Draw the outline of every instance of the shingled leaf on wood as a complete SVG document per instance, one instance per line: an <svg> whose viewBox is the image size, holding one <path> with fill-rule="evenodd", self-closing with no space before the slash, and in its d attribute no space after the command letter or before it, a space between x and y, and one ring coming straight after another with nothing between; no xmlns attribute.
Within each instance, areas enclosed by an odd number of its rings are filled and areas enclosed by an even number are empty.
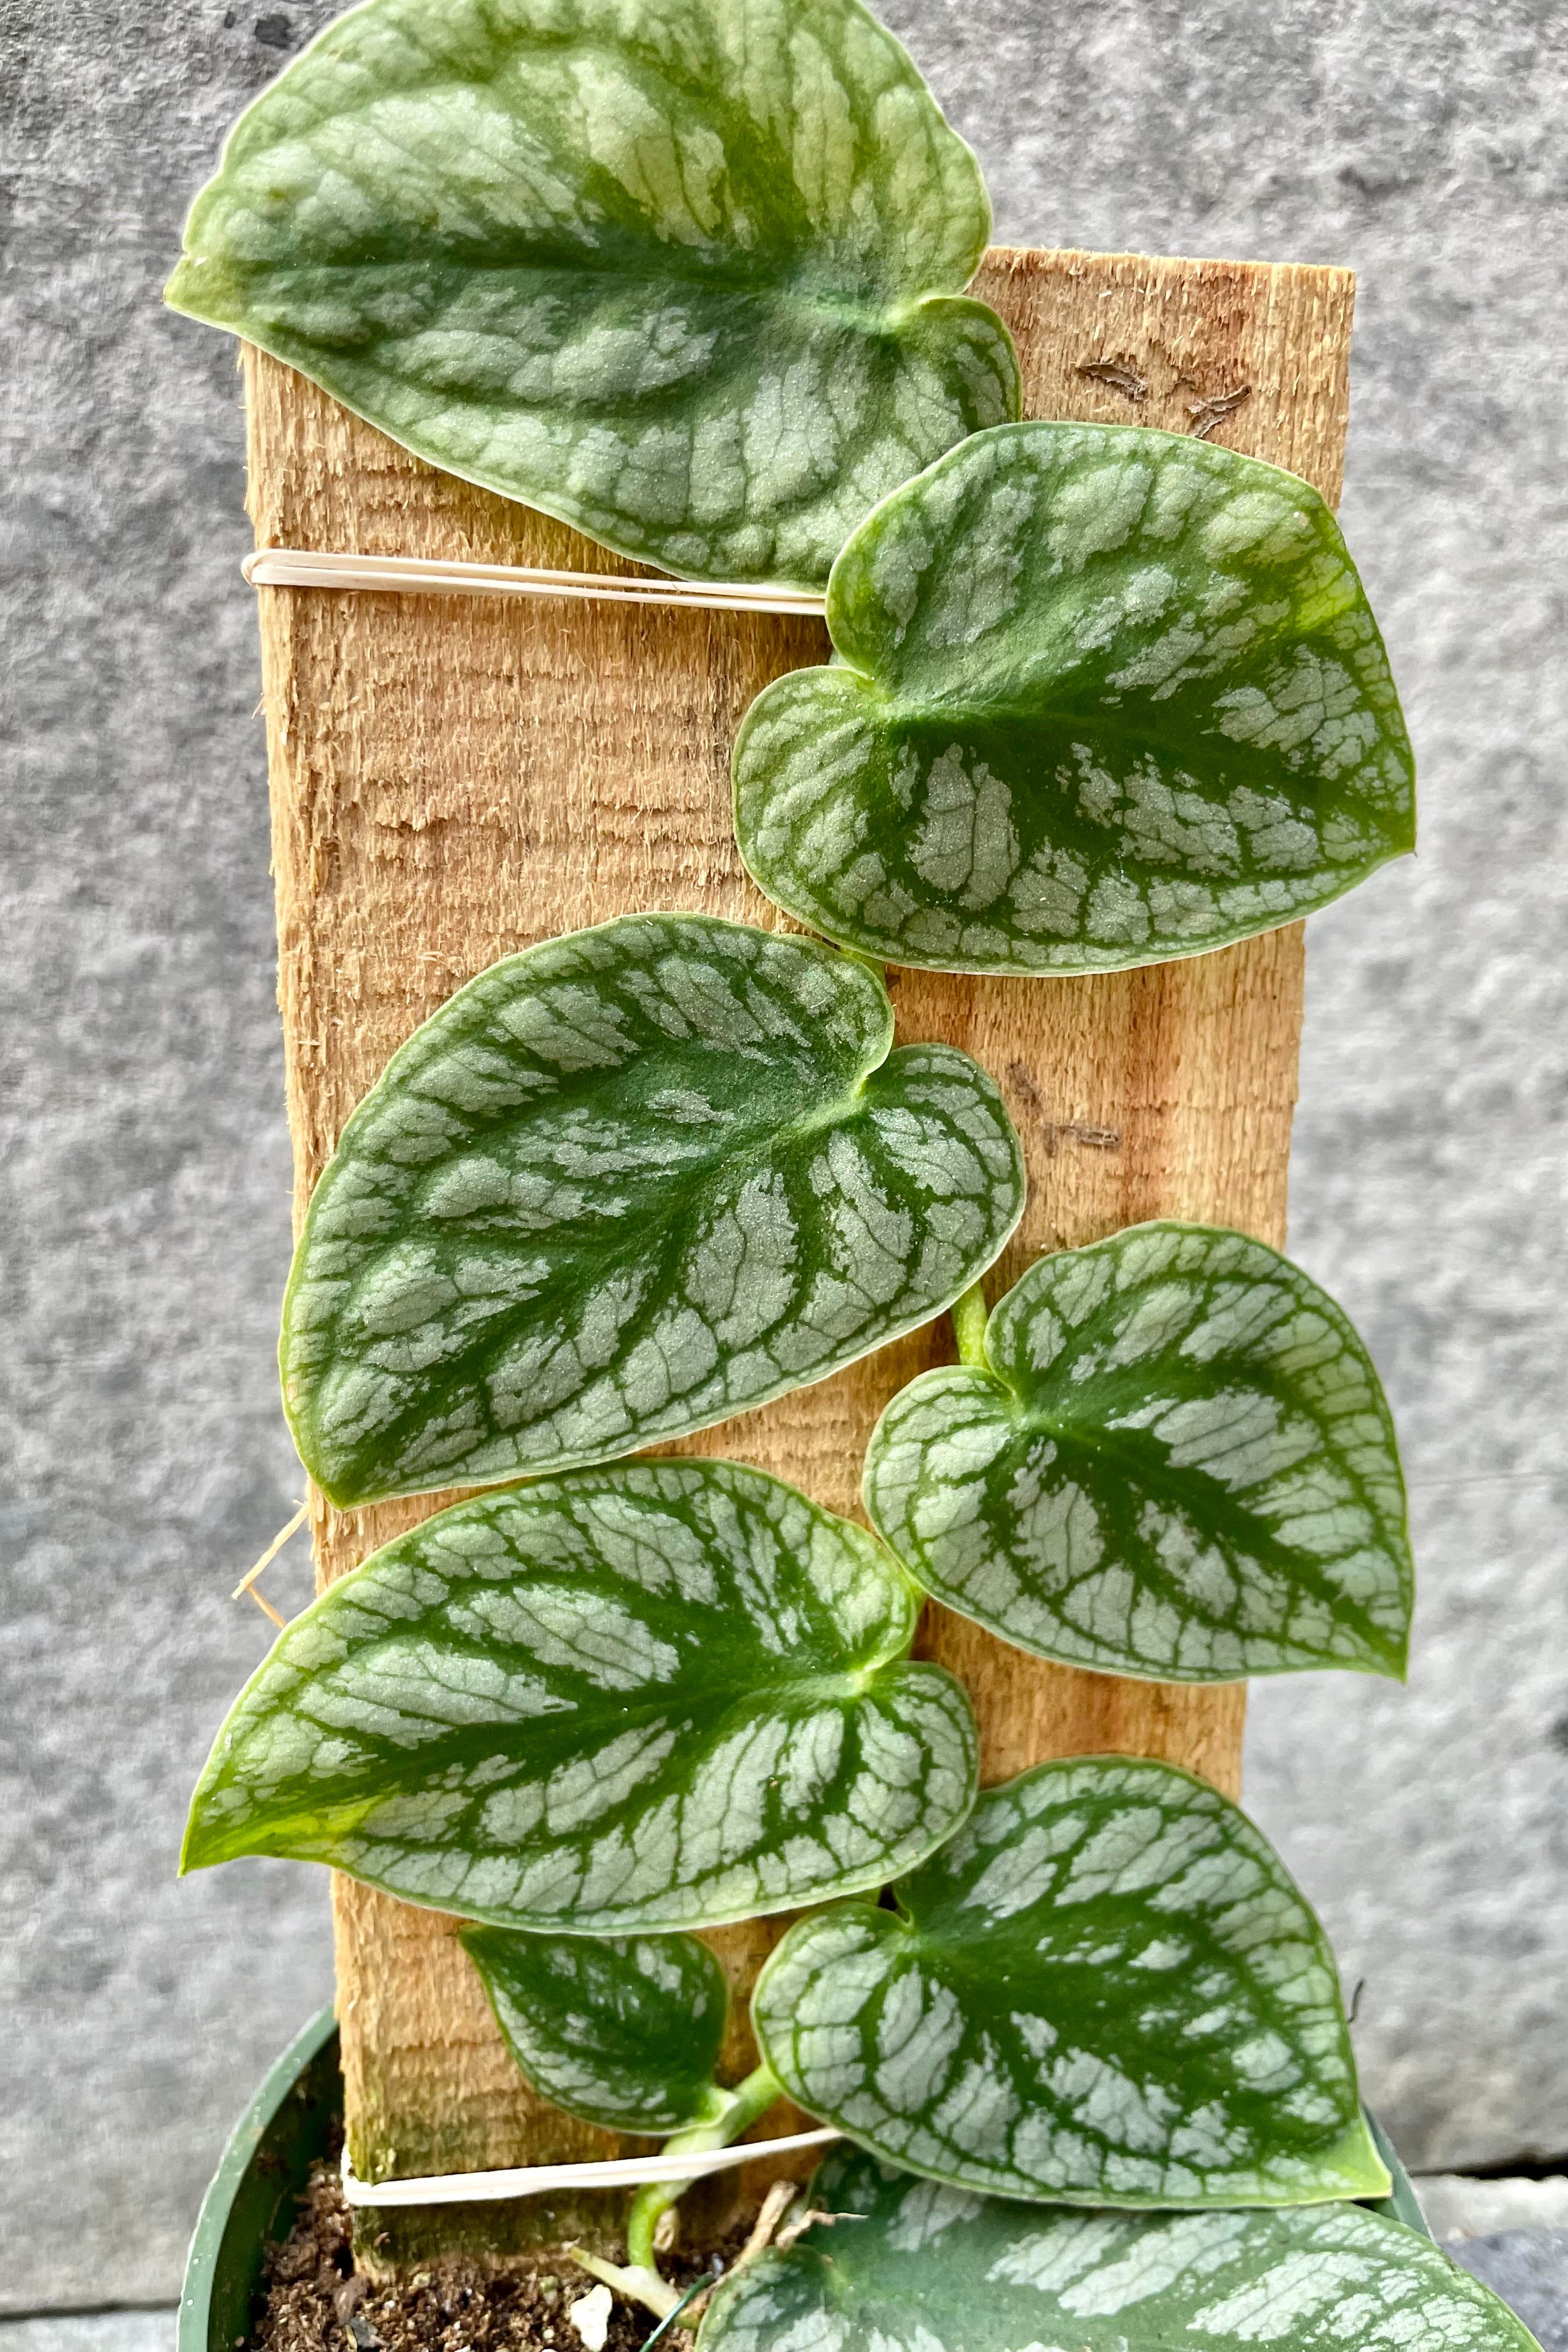
<svg viewBox="0 0 1568 2352"><path fill-rule="evenodd" d="M192 212L167 300L274 353L433 465L553 514L621 551L688 576L820 585L847 535L876 500L970 432L1018 413L1016 356L996 314L961 294L986 249L991 211L974 157L946 124L903 48L851 0L369 0L329 26L244 113Z"/></svg>
<svg viewBox="0 0 1568 2352"><path fill-rule="evenodd" d="M807 2194L812 2210L837 2218L812 2225L785 2252L770 2252L719 2285L702 2326L699 2352L778 2352L783 2346L819 2352L1019 2352L1020 2347L1068 2347L1068 2352L1237 2352L1261 2343L1285 2352L1532 2352L1534 2339L1503 2303L1430 2242L1398 2223L1344 2202L1299 2210L1160 2213L1048 2211L912 2179L858 2151L835 2149L819 2168Z"/></svg>
<svg viewBox="0 0 1568 2352"><path fill-rule="evenodd" d="M1076 973L1190 956L1286 922L1335 898L1414 842L1410 749L1380 635L1334 520L1319 495L1297 478L1216 446L1139 428L1029 423L978 435L884 501L847 542L828 582L827 617L838 657L832 667L788 673L763 691L744 720L734 752L737 835L748 868L774 901L829 937L895 963L993 973Z"/></svg>
<svg viewBox="0 0 1568 2352"><path fill-rule="evenodd" d="M1048 1763L984 1793L953 1842L896 1887L897 1911L858 1902L828 1907L793 1927L765 1964L753 1994L753 2021L763 2055L791 2097L889 2162L933 2179L1004 2196L1105 2206L1284 2205L1389 2193L1390 2181L1363 2121L1336 1973L1322 1931L1271 1847L1238 1809L1208 1785L1168 1764L1110 1758Z"/></svg>
<svg viewBox="0 0 1568 2352"><path fill-rule="evenodd" d="M722 1969L706 1945L686 1935L603 1938L527 1934L493 1927L471 1927L459 1937L479 1970L507 2044L525 2076L547 2099L573 2115L613 2129L665 2137L721 2116L726 2101L713 2080L727 2019L728 1991Z"/></svg>
<svg viewBox="0 0 1568 2352"><path fill-rule="evenodd" d="M668 1461L554 1479L458 1505L395 1540L325 1591L289 1626L232 1708L195 1790L184 1859L188 1869L258 1853L324 1862L404 1899L501 1927L591 1936L711 1926L876 1885L949 1837L968 1811L976 1780L974 1725L962 1687L940 1667L906 1662L919 1597L876 1538L762 1473L721 1463Z"/></svg>
<svg viewBox="0 0 1568 2352"><path fill-rule="evenodd" d="M552 941L496 965L460 991L411 1037L349 1122L312 1199L287 1291L280 1353L285 1404L303 1461L322 1490L340 1506L603 1461L693 1430L820 1379L940 1312L997 1255L1023 1210L1022 1153L994 1083L967 1055L942 1044L891 1051L893 1014L879 977L819 943L696 916L637 916Z"/></svg>
<svg viewBox="0 0 1568 2352"><path fill-rule="evenodd" d="M864 1496L872 1520L922 1587L1020 1647L1062 1662L1138 1677L1203 1682L1323 1666L1403 1675L1414 1585L1403 1483L1391 1417L1367 1351L1341 1309L1302 1271L1265 1244L1225 1229L1157 1222L1037 1262L990 1316L980 1363L921 1375L887 1407L868 1448Z"/></svg>

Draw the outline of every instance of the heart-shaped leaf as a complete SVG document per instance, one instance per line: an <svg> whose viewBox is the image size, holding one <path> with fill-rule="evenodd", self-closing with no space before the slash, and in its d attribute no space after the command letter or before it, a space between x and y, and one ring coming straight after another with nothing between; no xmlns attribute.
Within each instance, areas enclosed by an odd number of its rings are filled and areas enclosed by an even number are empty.
<svg viewBox="0 0 1568 2352"><path fill-rule="evenodd" d="M686 1935L615 1938L530 1935L489 1927L465 1929L460 1938L478 1969L507 2043L525 2076L544 2096L572 2115L613 2129L665 2137L717 2118L726 2105L713 2080L727 2019L728 1993L723 1971L707 1946Z"/></svg>
<svg viewBox="0 0 1568 2352"><path fill-rule="evenodd" d="M1066 2347L1066 2352L1223 2352L1265 2343L1279 2352L1531 2352L1534 2341L1511 2311L1426 2239L1352 2203L1275 2212L1138 2213L1047 2211L911 2179L857 2152L836 2150L818 2169L808 2193L812 2210L837 2218L814 2224L784 2252L771 2252L720 2284L701 2327L700 2352L1018 2352L1027 2347Z"/></svg>
<svg viewBox="0 0 1568 2352"><path fill-rule="evenodd" d="M953 1843L897 1887L898 1912L859 1903L829 1908L795 1926L768 1959L754 1991L753 2018L763 2056L792 2098L890 2162L952 2184L1046 2201L1130 2206L1288 2204L1388 2193L1390 2182L1361 2116L1336 1973L1322 1931L1268 1842L1235 1806L1207 1785L1169 1765L1112 1757L1045 1764L984 1795Z"/></svg>
<svg viewBox="0 0 1568 2352"><path fill-rule="evenodd" d="M1159 1222L1038 1261L994 1311L985 1332L984 1367L942 1369L919 1377L888 1406L868 1447L864 1489L868 1515L919 1582L950 1606L1035 1654L1101 1671L1178 1681L1215 1681L1304 1668L1342 1667L1402 1675L1414 1588L1403 1484L1391 1418L1373 1364L1348 1318L1301 1270L1262 1244L1222 1229Z"/></svg>
<svg viewBox="0 0 1568 2352"><path fill-rule="evenodd" d="M285 1403L302 1458L320 1486L340 1506L605 1460L711 1423L826 1375L935 1315L994 1259L1020 1215L1026 1190L1020 1149L994 1085L968 1055L942 1045L890 1050L893 1017L884 986L868 968L815 942L695 916L626 917L499 963L456 994L403 1048L350 1121L313 1196L289 1285L280 1351Z"/></svg>
<svg viewBox="0 0 1568 2352"><path fill-rule="evenodd" d="M198 1784L186 1838L185 1868L259 1853L328 1863L395 1895L501 1927L587 1935L712 1926L879 1885L895 1869L928 1854L963 1821L975 1788L975 1731L963 1691L942 1668L905 1662L919 1601L877 1539L756 1470L695 1461L647 1463L552 1481L456 1506L392 1543L325 1592L287 1629L233 1707Z"/></svg>
<svg viewBox="0 0 1568 2352"><path fill-rule="evenodd" d="M777 903L828 936L899 964L1016 974L1089 972L1197 953L1286 922L1335 898L1414 842L1412 757L1381 639L1331 514L1303 481L1218 446L1143 429L1029 423L977 436L884 502L848 541L830 577L826 613L839 661L780 677L752 706L734 750L737 830L746 866Z"/></svg>
<svg viewBox="0 0 1568 2352"><path fill-rule="evenodd" d="M876 500L973 429L1017 415L1018 368L995 313L961 295L986 247L991 213L974 156L949 129L904 50L853 0L370 0L332 24L243 115L191 215L168 301L268 349L434 465L554 514L619 551L687 575L820 585L849 531Z"/></svg>

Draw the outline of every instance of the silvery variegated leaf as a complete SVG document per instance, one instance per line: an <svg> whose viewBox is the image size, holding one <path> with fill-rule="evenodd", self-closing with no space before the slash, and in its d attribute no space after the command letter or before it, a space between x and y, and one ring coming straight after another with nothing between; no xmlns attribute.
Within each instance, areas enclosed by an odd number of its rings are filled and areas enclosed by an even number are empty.
<svg viewBox="0 0 1568 2352"><path fill-rule="evenodd" d="M975 1729L962 1687L941 1667L907 1662L919 1597L877 1539L762 1473L721 1463L670 1460L553 1479L458 1505L395 1540L327 1591L286 1629L230 1712L195 1793L184 1858L187 1869L258 1853L323 1862L397 1896L496 1926L583 1936L708 1927L877 1885L947 1839L968 1813L975 1784Z"/></svg>
<svg viewBox="0 0 1568 2352"><path fill-rule="evenodd" d="M434 465L552 513L615 548L685 575L820 585L847 535L876 500L970 432L1017 415L1017 361L1001 320L962 292L984 254L991 211L974 157L948 127L907 54L856 0L369 0L329 26L244 113L191 215L167 300L274 353Z"/></svg>
<svg viewBox="0 0 1568 2352"><path fill-rule="evenodd" d="M737 832L747 867L774 901L829 937L895 963L994 973L1076 973L1157 961L1216 948L1321 907L1414 844L1413 759L1380 635L1332 516L1316 492L1289 474L1200 441L1140 428L1031 423L977 435L884 502L848 541L828 582L827 616L838 658L831 667L791 672L767 688L747 715L734 751Z"/></svg>
<svg viewBox="0 0 1568 2352"><path fill-rule="evenodd" d="M699 2352L1235 2352L1266 2344L1276 2352L1531 2352L1535 2340L1502 2302L1426 2238L1348 2202L1295 2210L1165 2213L1047 2210L910 2178L858 2151L836 2150L818 2169L807 2194L812 2210L837 2218L814 2223L784 2252L770 2252L719 2285L702 2326Z"/></svg>
<svg viewBox="0 0 1568 2352"><path fill-rule="evenodd" d="M967 1055L942 1044L891 1049L892 1011L879 976L819 943L699 916L634 916L550 942L498 964L455 994L405 1045L349 1122L313 1196L288 1286L280 1352L285 1406L303 1460L321 1488L340 1506L605 1461L711 1423L826 1376L940 1312L995 1258L1020 1215L1026 1192L1021 1151L994 1084Z"/></svg>
<svg viewBox="0 0 1568 2352"><path fill-rule="evenodd" d="M724 1972L706 1945L686 1935L600 1938L532 1934L485 1927L463 1929L460 1938L481 1977L504 2038L524 2075L546 2098L570 2114L613 2129L665 2137L717 2118L726 2104L713 2081L729 2011Z"/></svg>
<svg viewBox="0 0 1568 2352"><path fill-rule="evenodd" d="M1110 1757L1044 1764L983 1795L953 1842L896 1887L897 1911L858 1902L826 1908L792 1928L763 1969L752 2004L763 2055L795 2102L890 2162L925 2176L1000 2195L1106 2206L1285 2205L1389 2193L1389 2179L1363 2121L1335 1968L1321 1927L1269 1844L1236 1806L1206 1784L1168 1764Z"/></svg>
<svg viewBox="0 0 1568 2352"><path fill-rule="evenodd" d="M921 1375L888 1406L868 1446L864 1489L869 1517L920 1583L950 1606L1038 1655L1111 1673L1197 1683L1325 1666L1403 1675L1414 1590L1404 1487L1391 1416L1367 1351L1343 1313L1305 1273L1263 1244L1225 1229L1157 1222L1037 1262L990 1316L982 1363Z"/></svg>

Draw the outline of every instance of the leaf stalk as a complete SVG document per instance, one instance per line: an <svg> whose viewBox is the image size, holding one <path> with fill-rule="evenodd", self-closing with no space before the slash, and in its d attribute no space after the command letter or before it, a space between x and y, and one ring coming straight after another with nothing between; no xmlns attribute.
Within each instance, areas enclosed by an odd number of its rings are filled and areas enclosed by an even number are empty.
<svg viewBox="0 0 1568 2352"><path fill-rule="evenodd" d="M984 1368L984 1343L988 1315L982 1284L977 1281L959 1297L950 1311L960 1365L970 1368Z"/></svg>
<svg viewBox="0 0 1568 2352"><path fill-rule="evenodd" d="M672 2318L686 2299L668 2284L652 2264L616 2265L576 2244L566 2247L566 2253L576 2264L625 2298L643 2304L662 2322Z"/></svg>
<svg viewBox="0 0 1568 2352"><path fill-rule="evenodd" d="M781 2085L767 2064L761 2064L732 2089L722 2095L727 2102L715 2119L673 2137L666 2143L665 2155L702 2152L731 2145L784 2095ZM628 2266L658 2278L654 2236L659 2221L692 2184L687 2179L648 2184L636 2193L628 2217L627 2234Z"/></svg>

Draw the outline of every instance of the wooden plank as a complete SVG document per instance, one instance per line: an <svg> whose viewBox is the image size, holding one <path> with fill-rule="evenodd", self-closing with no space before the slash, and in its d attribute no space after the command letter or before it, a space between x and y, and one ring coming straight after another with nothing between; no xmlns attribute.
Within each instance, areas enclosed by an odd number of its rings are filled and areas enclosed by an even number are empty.
<svg viewBox="0 0 1568 2352"><path fill-rule="evenodd" d="M769 617L277 589L259 592L289 1112L299 1214L348 1114L404 1038L458 986L502 954L632 908L695 909L778 926L741 867L730 825L728 751L745 708L769 678L826 653L819 625ZM1027 982L890 972L900 1040L945 1037L977 1054L1005 1087L1031 1165L1030 1208L991 1290L1003 1288L1033 1256L1159 1213L1222 1220L1281 1243L1300 1011L1302 938L1297 926L1214 956L1106 978ZM1024 364L1026 414L1194 429L1302 474L1332 500L1341 483L1352 279L1342 271L997 249L976 284L1013 326ZM549 2110L520 2084L447 1920L337 1881L334 1906L350 2131L359 2169L384 2177L602 2153L614 2142ZM433 472L276 362L247 351L250 503L258 543L635 572L561 525ZM1171 1758L1237 1789L1245 1692L1129 1683L1037 1663L933 1607L921 1643L963 1675L976 1701L990 1780L1050 1755L1114 1749ZM951 1351L946 1320L838 1377L673 1449L752 1461L844 1512L857 1512L859 1464L871 1423L895 1388ZM387 2261L463 2240L515 2249L594 2226L595 2210L536 2204L458 2211L380 2231ZM340 1514L314 1499L313 1523L321 1579L340 1575L440 1498ZM741 1992L778 1928L762 1922L713 1938ZM744 2063L748 2036L738 2022L729 2059Z"/></svg>

